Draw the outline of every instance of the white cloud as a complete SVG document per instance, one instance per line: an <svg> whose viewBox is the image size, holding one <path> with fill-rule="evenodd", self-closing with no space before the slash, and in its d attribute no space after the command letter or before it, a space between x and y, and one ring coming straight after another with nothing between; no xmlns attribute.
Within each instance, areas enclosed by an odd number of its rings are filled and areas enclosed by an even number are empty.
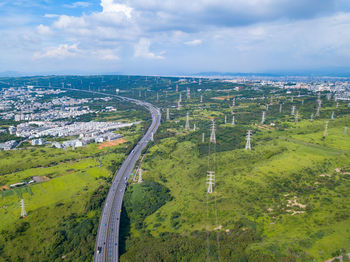
<svg viewBox="0 0 350 262"><path fill-rule="evenodd" d="M38 33L41 35L48 35L52 34L52 32L50 28L50 27L40 24L40 25L36 27L38 28L36 28Z"/></svg>
<svg viewBox="0 0 350 262"><path fill-rule="evenodd" d="M47 18L57 18L60 16L56 14L45 14L44 17Z"/></svg>
<svg viewBox="0 0 350 262"><path fill-rule="evenodd" d="M46 58L63 59L67 57L71 57L75 56L79 53L78 44L70 44L72 45L66 44L61 44L57 47L51 48L46 51L41 53L39 52L38 52L34 54L34 58Z"/></svg>
<svg viewBox="0 0 350 262"><path fill-rule="evenodd" d="M150 51L150 47L151 43L149 39L143 38L141 38L134 48L134 57L138 58L155 59L162 59L164 58L161 54L157 55L154 53Z"/></svg>
<svg viewBox="0 0 350 262"><path fill-rule="evenodd" d="M115 54L115 52L114 50L106 49L104 50L99 50L96 52L96 56L100 59L108 61L116 61L120 60L119 56Z"/></svg>
<svg viewBox="0 0 350 262"><path fill-rule="evenodd" d="M132 8L127 5L123 4L115 3L114 0L101 0L101 5L103 9L103 12L108 13L121 13L125 15L128 19L130 19L132 15L133 8Z"/></svg>
<svg viewBox="0 0 350 262"><path fill-rule="evenodd" d="M194 40L185 42L186 45L193 46L197 46L202 44L202 40L198 39L196 39Z"/></svg>
<svg viewBox="0 0 350 262"><path fill-rule="evenodd" d="M85 8L90 6L92 4L88 2L78 1L80 2L75 2L71 4L65 4L64 7L71 8L76 8L80 7Z"/></svg>

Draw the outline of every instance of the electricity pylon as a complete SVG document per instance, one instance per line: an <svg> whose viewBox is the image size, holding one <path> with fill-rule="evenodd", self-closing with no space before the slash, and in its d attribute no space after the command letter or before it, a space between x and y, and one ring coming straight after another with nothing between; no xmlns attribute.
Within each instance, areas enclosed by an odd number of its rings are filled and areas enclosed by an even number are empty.
<svg viewBox="0 0 350 262"><path fill-rule="evenodd" d="M187 112L186 116L186 120L185 129L188 130L190 129L189 118L189 112Z"/></svg>
<svg viewBox="0 0 350 262"><path fill-rule="evenodd" d="M206 142L205 141L205 133L202 133L202 143Z"/></svg>
<svg viewBox="0 0 350 262"><path fill-rule="evenodd" d="M24 199L22 199L20 200L21 210L21 216L22 218L27 216L27 214L25 208Z"/></svg>
<svg viewBox="0 0 350 262"><path fill-rule="evenodd" d="M333 111L331 116L331 120L334 120L334 111Z"/></svg>
<svg viewBox="0 0 350 262"><path fill-rule="evenodd" d="M201 94L200 99L200 103L204 102L203 101L203 96Z"/></svg>
<svg viewBox="0 0 350 262"><path fill-rule="evenodd" d="M232 119L232 125L235 125L235 116L233 114Z"/></svg>
<svg viewBox="0 0 350 262"><path fill-rule="evenodd" d="M170 119L170 111L168 107L166 110L166 120L169 121Z"/></svg>
<svg viewBox="0 0 350 262"><path fill-rule="evenodd" d="M298 123L299 117L299 112L297 111L295 115L295 123Z"/></svg>
<svg viewBox="0 0 350 262"><path fill-rule="evenodd" d="M213 194L213 187L215 184L215 174L214 176L215 172L213 171L207 171L207 184L208 186L207 193L211 194L212 192Z"/></svg>
<svg viewBox="0 0 350 262"><path fill-rule="evenodd" d="M236 103L235 97L233 97L232 103L232 107L235 107Z"/></svg>
<svg viewBox="0 0 350 262"><path fill-rule="evenodd" d="M187 99L190 99L190 90L187 86Z"/></svg>
<svg viewBox="0 0 350 262"><path fill-rule="evenodd" d="M264 110L262 113L262 117L261 124L264 124L265 120L266 113Z"/></svg>
<svg viewBox="0 0 350 262"><path fill-rule="evenodd" d="M194 122L193 131L196 131L196 124Z"/></svg>
<svg viewBox="0 0 350 262"><path fill-rule="evenodd" d="M225 114L224 118L224 122L226 125L227 121L227 116Z"/></svg>
<svg viewBox="0 0 350 262"><path fill-rule="evenodd" d="M292 106L291 115L295 115L295 111L296 107L294 106Z"/></svg>
<svg viewBox="0 0 350 262"><path fill-rule="evenodd" d="M282 103L280 104L279 113L282 113Z"/></svg>
<svg viewBox="0 0 350 262"><path fill-rule="evenodd" d="M212 122L212 126L211 131L210 142L216 144L216 140L215 129L215 123L213 119Z"/></svg>
<svg viewBox="0 0 350 262"><path fill-rule="evenodd" d="M245 150L251 150L251 132L253 131L249 130L248 129L247 134L246 140Z"/></svg>
<svg viewBox="0 0 350 262"><path fill-rule="evenodd" d="M176 84L176 92L178 92L178 84Z"/></svg>

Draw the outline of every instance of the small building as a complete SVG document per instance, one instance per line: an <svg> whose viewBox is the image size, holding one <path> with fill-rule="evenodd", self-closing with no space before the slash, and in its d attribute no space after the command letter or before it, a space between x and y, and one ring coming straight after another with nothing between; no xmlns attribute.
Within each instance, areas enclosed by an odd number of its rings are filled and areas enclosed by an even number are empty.
<svg viewBox="0 0 350 262"><path fill-rule="evenodd" d="M52 147L58 148L62 148L62 145L58 142L53 142L52 145Z"/></svg>
<svg viewBox="0 0 350 262"><path fill-rule="evenodd" d="M40 138L39 139L35 139L31 140L31 144L34 146L35 145L45 145L46 141L44 139Z"/></svg>
<svg viewBox="0 0 350 262"><path fill-rule="evenodd" d="M0 150L10 150L15 148L18 144L18 142L14 140L10 140L12 141L8 141L4 143L0 143Z"/></svg>
<svg viewBox="0 0 350 262"><path fill-rule="evenodd" d="M11 126L7 129L9 130L9 134L13 135L16 134L16 127L12 126Z"/></svg>

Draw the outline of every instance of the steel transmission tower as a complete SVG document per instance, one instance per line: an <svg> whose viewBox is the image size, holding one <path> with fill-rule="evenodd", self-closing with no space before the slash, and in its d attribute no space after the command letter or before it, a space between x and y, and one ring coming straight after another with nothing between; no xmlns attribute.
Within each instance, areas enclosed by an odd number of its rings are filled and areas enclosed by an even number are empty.
<svg viewBox="0 0 350 262"><path fill-rule="evenodd" d="M215 174L214 176L215 172L213 171L207 171L207 184L208 186L207 193L211 194L212 192L213 194L213 187L215 183Z"/></svg>
<svg viewBox="0 0 350 262"><path fill-rule="evenodd" d="M261 124L264 124L266 115L266 113L264 110L262 113L262 117Z"/></svg>
<svg viewBox="0 0 350 262"><path fill-rule="evenodd" d="M249 130L247 132L246 143L245 150L251 150L251 132L253 131Z"/></svg>
<svg viewBox="0 0 350 262"><path fill-rule="evenodd" d="M185 129L188 130L190 129L189 118L189 112L187 112L186 116L186 120Z"/></svg>
<svg viewBox="0 0 350 262"><path fill-rule="evenodd" d="M298 123L299 119L299 112L297 111L295 115L295 123Z"/></svg>
<svg viewBox="0 0 350 262"><path fill-rule="evenodd" d="M20 200L21 212L21 216L22 218L27 216L27 214L25 208L24 199L22 199Z"/></svg>
<svg viewBox="0 0 350 262"><path fill-rule="evenodd" d="M190 90L187 86L187 99L190 99Z"/></svg>
<svg viewBox="0 0 350 262"><path fill-rule="evenodd" d="M295 115L295 111L296 107L294 106L292 106L292 108L291 115Z"/></svg>
<svg viewBox="0 0 350 262"><path fill-rule="evenodd" d="M169 121L170 119L170 111L168 107L166 110L166 120Z"/></svg>
<svg viewBox="0 0 350 262"><path fill-rule="evenodd" d="M216 144L216 140L215 129L215 123L213 119L212 122L212 126L211 131L210 142Z"/></svg>
<svg viewBox="0 0 350 262"><path fill-rule="evenodd" d="M232 103L232 107L235 107L236 103L235 97L233 97Z"/></svg>

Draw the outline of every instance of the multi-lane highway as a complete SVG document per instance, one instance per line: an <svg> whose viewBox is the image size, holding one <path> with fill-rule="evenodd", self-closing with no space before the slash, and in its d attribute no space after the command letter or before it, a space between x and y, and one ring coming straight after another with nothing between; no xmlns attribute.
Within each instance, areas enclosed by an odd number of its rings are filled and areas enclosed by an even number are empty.
<svg viewBox="0 0 350 262"><path fill-rule="evenodd" d="M160 110L149 103L129 98L116 96L123 100L131 102L146 107L151 112L152 118L152 123L144 136L137 144L127 157L115 176L106 198L100 220L98 232L96 240L94 260L96 262L114 261L112 262L119 261L119 228L123 198L128 179L142 151L151 139L153 132L154 134L160 125L161 115Z"/></svg>
<svg viewBox="0 0 350 262"><path fill-rule="evenodd" d="M147 102L142 101L117 95L91 91L71 88L62 88L64 89L97 94L116 97L122 100L122 101L131 102L144 107L148 109L152 116L152 122L146 133L143 137L137 144L127 157L120 168L117 172L113 180L105 201L100 219L98 231L96 239L94 258L94 262L105 262L110 261L117 262L119 259L119 228L122 204L124 194L128 181L130 175L142 151L147 145L158 128L161 120L161 114L159 109Z"/></svg>

